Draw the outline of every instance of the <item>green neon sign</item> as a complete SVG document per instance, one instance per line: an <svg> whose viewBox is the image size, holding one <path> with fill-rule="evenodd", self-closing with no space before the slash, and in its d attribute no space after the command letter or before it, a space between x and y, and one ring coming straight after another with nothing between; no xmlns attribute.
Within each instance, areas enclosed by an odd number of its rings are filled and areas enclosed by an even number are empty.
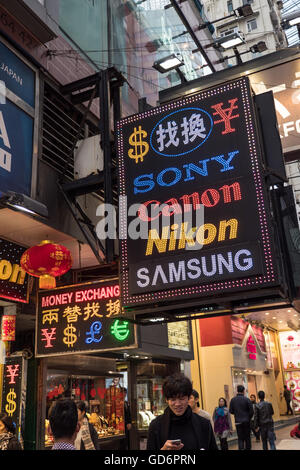
<svg viewBox="0 0 300 470"><path fill-rule="evenodd" d="M127 339L130 333L129 324L129 323L130 322L117 319L116 319L111 326L111 334L119 341L123 341Z"/></svg>

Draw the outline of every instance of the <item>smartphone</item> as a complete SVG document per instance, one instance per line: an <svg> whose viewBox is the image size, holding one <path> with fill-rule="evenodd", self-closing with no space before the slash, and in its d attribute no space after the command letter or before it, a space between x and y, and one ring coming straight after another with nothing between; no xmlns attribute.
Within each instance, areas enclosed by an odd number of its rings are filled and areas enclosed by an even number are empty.
<svg viewBox="0 0 300 470"><path fill-rule="evenodd" d="M177 440L173 440L171 441L173 445L180 445L181 444L181 440L179 439L175 439Z"/></svg>

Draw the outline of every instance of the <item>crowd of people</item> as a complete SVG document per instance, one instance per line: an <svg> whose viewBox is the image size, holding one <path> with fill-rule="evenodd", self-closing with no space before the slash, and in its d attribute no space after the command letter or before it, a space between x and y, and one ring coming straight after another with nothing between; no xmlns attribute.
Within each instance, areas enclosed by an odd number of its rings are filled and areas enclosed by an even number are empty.
<svg viewBox="0 0 300 470"><path fill-rule="evenodd" d="M251 450L251 431L256 438L256 442L261 440L263 450L276 450L273 415L274 411L271 403L265 400L265 391L258 391L258 403L255 395L250 395L250 399L245 396L245 388L241 385L237 385L237 394L231 400L228 407L225 397L220 397L212 415L200 408L198 391L192 389L192 384L189 378L178 372L167 378L163 384L163 394L166 400L167 406L163 414L158 416L151 422L148 433L147 450L155 451L166 450L174 451L185 450L218 450L217 439L220 445L220 449L224 451L228 450L228 439L233 433L231 414L234 418L239 450ZM49 410L49 421L50 431L54 440L53 450L100 450L100 445L97 433L92 424L88 422L86 404L82 401L76 403L70 399L58 399ZM14 422L3 412L0 416L0 450L22 450L23 446L16 437ZM291 438L300 438L300 422L290 432ZM128 431L132 428L127 418L126 430L127 428L126 441L128 441ZM127 410L128 417L131 411Z"/></svg>

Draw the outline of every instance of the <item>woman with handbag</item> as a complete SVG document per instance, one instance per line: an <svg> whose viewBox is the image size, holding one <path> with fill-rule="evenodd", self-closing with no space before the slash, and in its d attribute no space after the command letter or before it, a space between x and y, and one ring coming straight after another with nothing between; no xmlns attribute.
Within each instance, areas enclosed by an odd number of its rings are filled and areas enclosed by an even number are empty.
<svg viewBox="0 0 300 470"><path fill-rule="evenodd" d="M225 398L221 397L219 400L219 406L215 408L213 415L214 429L215 435L220 438L220 442L221 450L228 450L228 444L227 440L228 436L232 433L232 426L231 417L227 405Z"/></svg>

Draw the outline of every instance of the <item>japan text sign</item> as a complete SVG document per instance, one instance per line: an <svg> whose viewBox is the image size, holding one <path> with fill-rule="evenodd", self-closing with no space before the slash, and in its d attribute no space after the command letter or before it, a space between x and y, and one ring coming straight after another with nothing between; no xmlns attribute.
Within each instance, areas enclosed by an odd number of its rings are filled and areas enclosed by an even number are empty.
<svg viewBox="0 0 300 470"><path fill-rule="evenodd" d="M51 356L63 353L63 354L109 350L132 347L135 345L135 328L122 314L119 295L120 291L118 281L101 282L68 286L49 291L39 291L36 333L36 356Z"/></svg>
<svg viewBox="0 0 300 470"><path fill-rule="evenodd" d="M196 95L123 119L118 124L118 142L120 197L126 199L126 204L120 204L121 246L121 279L122 301L124 306L135 305L185 297L200 297L279 284L274 263L268 205L265 192L260 151L256 129L253 104L248 79L242 78ZM148 224L147 236L134 239L130 236L124 236L124 226L130 232L130 226L138 220L141 224ZM130 217L134 212L127 212L127 208L137 207L135 217ZM201 220L196 217L204 207L204 216Z"/></svg>

